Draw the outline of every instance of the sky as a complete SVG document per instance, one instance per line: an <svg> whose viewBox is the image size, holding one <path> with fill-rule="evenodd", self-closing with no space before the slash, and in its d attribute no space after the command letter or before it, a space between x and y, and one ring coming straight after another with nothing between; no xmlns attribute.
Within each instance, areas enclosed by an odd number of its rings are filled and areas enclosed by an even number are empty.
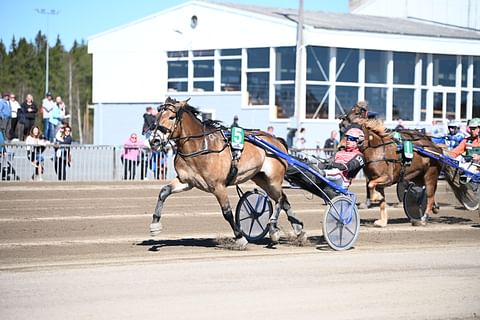
<svg viewBox="0 0 480 320"><path fill-rule="evenodd" d="M58 35L66 50L70 49L74 41L87 43L88 37L131 22L187 2L187 0L0 0L0 9L3 14L0 20L0 38L8 50L14 36L17 41L22 37L33 43L38 30L47 35L50 45L54 45ZM348 12L348 0L304 0L304 10L311 10L330 11L337 12ZM291 8L298 8L299 0L215 0L219 2L246 4L251 4L263 6Z"/></svg>

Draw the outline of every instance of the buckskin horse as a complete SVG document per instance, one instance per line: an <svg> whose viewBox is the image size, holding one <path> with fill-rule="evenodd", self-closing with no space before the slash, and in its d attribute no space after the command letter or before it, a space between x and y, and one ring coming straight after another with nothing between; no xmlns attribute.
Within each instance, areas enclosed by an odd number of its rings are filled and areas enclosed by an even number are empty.
<svg viewBox="0 0 480 320"><path fill-rule="evenodd" d="M227 187L251 180L264 190L275 203L275 211L269 222L269 231L272 242L278 242L280 235L277 223L278 214L282 209L286 212L295 234L300 239L306 238L302 223L295 215L282 188L285 172L288 166L286 161L275 156L245 139L245 144L239 160L233 160L231 146L227 137L228 130L220 125L218 121L207 120L202 122L197 116L200 112L186 101L178 101L169 97L159 108L156 121L156 125L150 143L152 149L159 149L169 143L174 143L176 148L176 155L173 163L178 176L160 190L158 199L149 232L154 236L159 234L162 228L160 220L163 206L166 199L169 195L189 190L194 187L213 194L219 203L223 216L233 231L236 247L243 250L248 242L242 234L235 222L227 192ZM256 135L286 153L286 147L279 140L265 132L253 130L246 130L244 135Z"/></svg>
<svg viewBox="0 0 480 320"><path fill-rule="evenodd" d="M365 172L368 183L367 187L369 191L371 201L380 201L380 218L374 222L374 226L385 227L388 223L388 216L386 208L384 188L395 184L402 180L412 181L418 184L426 186L427 203L426 214L436 213L438 208L436 207L434 197L437 186L438 176L442 168L442 162L422 155L415 151L411 163L407 164L402 160L402 153L397 150L398 142L393 136L393 133L388 131L379 120L358 118L352 121L352 124L356 124L363 129L365 136L364 144L360 148L365 158ZM437 153L442 153L442 149L431 141L428 137L419 131L411 130L402 130L402 138L408 140L412 141L415 145ZM340 146L345 144L345 136L340 143ZM419 222L421 225L425 222Z"/></svg>

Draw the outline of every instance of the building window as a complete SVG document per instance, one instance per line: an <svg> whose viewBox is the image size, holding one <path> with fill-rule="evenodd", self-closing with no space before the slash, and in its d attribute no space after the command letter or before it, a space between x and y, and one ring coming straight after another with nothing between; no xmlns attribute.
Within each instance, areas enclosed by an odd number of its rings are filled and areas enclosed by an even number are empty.
<svg viewBox="0 0 480 320"><path fill-rule="evenodd" d="M296 51L295 47L280 47L275 49L276 76L275 77L276 81L283 81L288 80L295 81L296 57Z"/></svg>
<svg viewBox="0 0 480 320"><path fill-rule="evenodd" d="M480 88L480 57L473 57L473 87L476 88Z"/></svg>
<svg viewBox="0 0 480 320"><path fill-rule="evenodd" d="M369 110L376 112L378 112L378 117L381 118L386 119L386 102L387 88L371 87L365 87L365 97L369 104Z"/></svg>
<svg viewBox="0 0 480 320"><path fill-rule="evenodd" d="M306 90L306 119L328 119L328 115L329 113L328 108L328 104L329 86L321 85L307 85Z"/></svg>
<svg viewBox="0 0 480 320"><path fill-rule="evenodd" d="M175 60L167 62L168 66L168 91L188 91L188 60Z"/></svg>
<svg viewBox="0 0 480 320"><path fill-rule="evenodd" d="M421 83L423 86L427 85L427 71L428 63L427 54L417 54L417 62L421 62L422 64L422 68Z"/></svg>
<svg viewBox="0 0 480 320"><path fill-rule="evenodd" d="M480 117L480 92L473 92L472 113L472 118L479 117Z"/></svg>
<svg viewBox="0 0 480 320"><path fill-rule="evenodd" d="M335 118L338 118L343 115L347 113L350 109L358 100L358 87L350 86L336 86L335 93Z"/></svg>
<svg viewBox="0 0 480 320"><path fill-rule="evenodd" d="M307 49L307 70L306 72L307 76L307 80L316 81L329 81L329 65L330 57L329 53L330 49L328 47L308 46Z"/></svg>
<svg viewBox="0 0 480 320"><path fill-rule="evenodd" d="M269 90L270 82L269 78L270 68L270 52L269 48L251 48L247 50L247 81L248 103L250 105L269 105Z"/></svg>
<svg viewBox="0 0 480 320"><path fill-rule="evenodd" d="M427 90L422 89L421 92L420 111L420 121L426 121L427 111Z"/></svg>
<svg viewBox="0 0 480 320"><path fill-rule="evenodd" d="M414 93L414 89L407 89L393 88L393 98L392 119L395 120L401 119L404 120L409 120L409 121L413 120Z"/></svg>
<svg viewBox="0 0 480 320"><path fill-rule="evenodd" d="M461 76L461 86L465 88L467 87L468 68L469 67L468 58L469 57L463 56L461 58L461 71L462 69Z"/></svg>
<svg viewBox="0 0 480 320"><path fill-rule="evenodd" d="M359 54L359 49L337 48L336 59L336 82L358 82L358 76Z"/></svg>
<svg viewBox="0 0 480 320"><path fill-rule="evenodd" d="M460 112L460 119L465 120L467 117L467 104L468 92L464 91L461 92Z"/></svg>
<svg viewBox="0 0 480 320"><path fill-rule="evenodd" d="M433 55L433 85L435 86L439 85L451 87L455 87L456 83L455 84L456 74L456 69L457 63L456 56L452 55Z"/></svg>
<svg viewBox="0 0 480 320"><path fill-rule="evenodd" d="M382 83L382 84L386 83L387 65L388 61L387 52L374 50L365 50L365 82L368 83Z"/></svg>
<svg viewBox="0 0 480 320"><path fill-rule="evenodd" d="M236 59L234 60L221 60L221 91L240 91L241 87L241 59Z"/></svg>
<svg viewBox="0 0 480 320"><path fill-rule="evenodd" d="M393 82L395 84L414 84L415 75L416 55L415 53L397 52L393 52L393 65L394 69Z"/></svg>
<svg viewBox="0 0 480 320"><path fill-rule="evenodd" d="M288 119L294 115L295 88L295 84L275 84L275 103L277 110L277 118L282 119Z"/></svg>

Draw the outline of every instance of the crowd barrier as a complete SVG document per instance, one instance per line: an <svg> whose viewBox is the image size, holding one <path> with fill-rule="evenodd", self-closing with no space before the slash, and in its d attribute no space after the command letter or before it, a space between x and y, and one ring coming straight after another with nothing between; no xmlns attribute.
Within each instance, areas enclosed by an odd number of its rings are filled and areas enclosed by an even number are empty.
<svg viewBox="0 0 480 320"><path fill-rule="evenodd" d="M60 180L73 181L110 181L133 180L172 180L176 175L173 164L174 155L171 151L167 153L154 152L147 148L140 148L138 156L133 162L123 158L124 146L83 145L73 144L68 147L72 158L63 160L57 156L60 149L58 145L46 145L43 154L43 173L29 151L34 147L22 143L8 144L0 146L0 164L1 182L26 181L56 181ZM301 153L326 158L330 150L316 149L309 149L297 150L293 149L292 154ZM65 177L58 175L65 163Z"/></svg>
<svg viewBox="0 0 480 320"><path fill-rule="evenodd" d="M43 153L43 172L39 169L38 162L33 159L30 150L34 147L23 144L7 144L1 147L0 158L0 165L1 181L30 181L34 180L49 181L65 180L70 181L109 181L132 180L169 180L176 176L173 167L173 154L158 153L146 148L140 148L139 155L135 161L124 160L122 156L124 148L120 146L74 145L69 146L70 158L60 158L59 150L61 150L60 146L50 145L45 146ZM65 179L59 173L62 169L63 164L65 164Z"/></svg>

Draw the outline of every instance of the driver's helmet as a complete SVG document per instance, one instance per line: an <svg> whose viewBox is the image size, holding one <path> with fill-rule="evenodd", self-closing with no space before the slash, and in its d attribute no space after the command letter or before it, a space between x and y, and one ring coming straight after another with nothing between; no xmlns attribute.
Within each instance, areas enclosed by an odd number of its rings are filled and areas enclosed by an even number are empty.
<svg viewBox="0 0 480 320"><path fill-rule="evenodd" d="M449 131L454 131L456 133L459 129L460 128L460 124L457 122L453 120L449 122L447 126L448 126Z"/></svg>
<svg viewBox="0 0 480 320"><path fill-rule="evenodd" d="M480 118L473 118L469 121L468 126L471 127L480 127Z"/></svg>
<svg viewBox="0 0 480 320"><path fill-rule="evenodd" d="M348 141L349 140L354 141L359 143L363 142L365 137L363 132L361 129L357 128L352 128L346 131L345 135Z"/></svg>

